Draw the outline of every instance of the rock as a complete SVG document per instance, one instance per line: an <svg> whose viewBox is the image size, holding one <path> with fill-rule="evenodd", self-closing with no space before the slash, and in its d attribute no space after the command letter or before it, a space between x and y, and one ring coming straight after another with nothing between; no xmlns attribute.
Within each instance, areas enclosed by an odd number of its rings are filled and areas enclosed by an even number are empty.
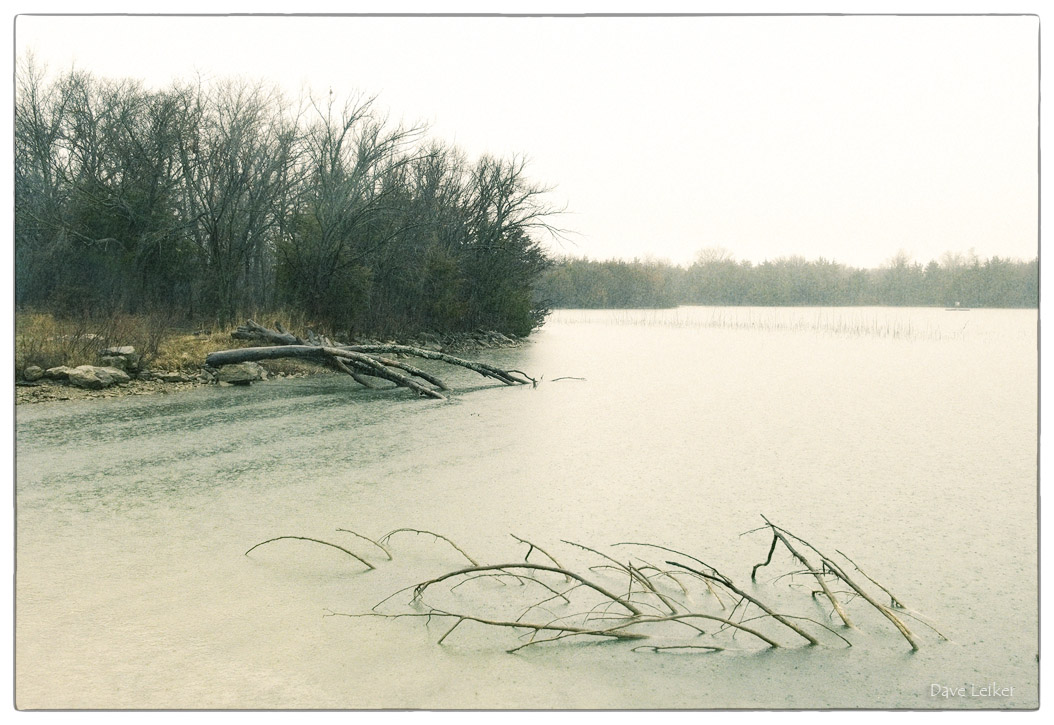
<svg viewBox="0 0 1054 725"><path fill-rule="evenodd" d="M189 382L189 378L181 372L160 372L154 374L153 377L167 383Z"/></svg>
<svg viewBox="0 0 1054 725"><path fill-rule="evenodd" d="M116 384L124 384L130 382L131 378L125 371L114 367L102 367L87 365L83 365L68 371L68 381L75 386L93 390L104 389Z"/></svg>
<svg viewBox="0 0 1054 725"><path fill-rule="evenodd" d="M78 387L95 390L103 389L113 384L114 380L105 370L105 368L98 368L88 365L83 365L75 368L69 372L68 377L70 383Z"/></svg>
<svg viewBox="0 0 1054 725"><path fill-rule="evenodd" d="M219 382L240 385L248 385L255 381L266 379L266 373L260 365L250 362L245 362L236 364L224 366L219 370L218 377Z"/></svg>
<svg viewBox="0 0 1054 725"><path fill-rule="evenodd" d="M141 357L132 346L122 346L104 349L100 354L100 360L104 366L109 366L119 368L126 371L133 372L140 370L141 361Z"/></svg>
<svg viewBox="0 0 1054 725"><path fill-rule="evenodd" d="M66 366L59 366L57 367L49 368L44 372L44 376L50 379L57 380L63 380L68 379L70 371L73 369Z"/></svg>
<svg viewBox="0 0 1054 725"><path fill-rule="evenodd" d="M25 381L32 382L39 380L44 376L44 371L39 366L29 365L23 371L23 378Z"/></svg>
<svg viewBox="0 0 1054 725"><path fill-rule="evenodd" d="M98 371L101 371L110 376L114 384L125 384L131 381L130 375L122 369L111 367L102 367L100 368L94 368Z"/></svg>

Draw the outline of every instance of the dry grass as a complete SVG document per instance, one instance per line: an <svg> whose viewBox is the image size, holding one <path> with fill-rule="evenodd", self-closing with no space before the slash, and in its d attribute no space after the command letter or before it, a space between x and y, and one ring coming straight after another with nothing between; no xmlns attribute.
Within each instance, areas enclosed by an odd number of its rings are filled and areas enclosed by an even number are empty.
<svg viewBox="0 0 1054 725"><path fill-rule="evenodd" d="M16 314L15 363L19 374L26 366L35 365L44 369L62 365L72 366L97 363L100 352L108 347L131 345L148 361L155 357L163 340L171 334L171 326L164 318L152 316L115 315L103 318L58 318L49 313L24 311Z"/></svg>
<svg viewBox="0 0 1054 725"><path fill-rule="evenodd" d="M99 364L99 353L109 347L132 345L143 357L143 366L153 370L192 372L201 368L208 353L252 344L232 339L230 334L235 327L190 328L173 324L171 320L160 316L122 314L103 318L59 318L49 313L26 310L16 314L15 369L18 377L26 367L34 365L44 369L64 365L72 367ZM269 372L296 375L316 373L323 369L316 365L296 360L269 361L264 366ZM286 319L279 312L276 319ZM270 319L276 315L266 315L263 319Z"/></svg>
<svg viewBox="0 0 1054 725"><path fill-rule="evenodd" d="M142 357L144 368L156 371L191 373L200 370L210 352L250 346L254 343L234 339L230 335L238 325L204 324L178 321L164 315L138 315L118 314L107 317L62 318L46 312L24 310L16 313L16 376L20 377L27 366L37 366L43 369L60 366L97 365L102 350L110 347L133 346ZM337 339L349 340L349 333L329 329L292 310L248 313L240 319L253 319L273 325L276 319L289 329L302 332L308 330ZM260 363L270 374L305 375L329 372L329 368L313 362L299 359L279 359Z"/></svg>
<svg viewBox="0 0 1054 725"><path fill-rule="evenodd" d="M159 345L156 354L149 362L149 367L159 370L172 371L188 371L202 368L206 356L210 352L236 346L237 342L230 339L229 332L199 332L190 334L177 332L166 336Z"/></svg>

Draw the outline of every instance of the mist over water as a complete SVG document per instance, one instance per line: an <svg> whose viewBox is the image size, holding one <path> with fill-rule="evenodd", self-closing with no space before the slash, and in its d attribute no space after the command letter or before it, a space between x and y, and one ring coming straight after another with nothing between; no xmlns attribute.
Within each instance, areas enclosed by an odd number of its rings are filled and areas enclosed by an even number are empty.
<svg viewBox="0 0 1054 725"><path fill-rule="evenodd" d="M1037 315L1035 310L681 308L667 311L559 311L523 348L482 353L486 360L542 379L537 387L498 387L467 371L442 371L454 391L449 401L425 401L402 391L366 391L341 376L275 381L245 389L209 387L175 395L23 406L17 410L16 703L21 708L434 708L1035 707L1038 703L1037 523ZM907 604L931 617L952 642L927 637L916 655L890 627L864 617L854 646L761 650L744 640L739 651L674 656L636 652L629 643L562 642L506 654L516 634L464 625L441 646L435 644L449 623L324 616L365 611L401 587L465 564L449 547L412 535L391 539L394 560L368 572L338 551L286 540L242 554L257 542L279 535L311 536L376 554L335 528L349 528L374 537L404 526L441 532L487 563L523 560L513 533L573 559L562 538L600 547L628 540L661 544L699 555L741 583L768 551L766 534L739 535L761 524L761 513L824 549L844 551ZM979 687L994 683L1015 693L1004 698L933 697L932 685ZM774 570L758 586L776 590Z"/></svg>

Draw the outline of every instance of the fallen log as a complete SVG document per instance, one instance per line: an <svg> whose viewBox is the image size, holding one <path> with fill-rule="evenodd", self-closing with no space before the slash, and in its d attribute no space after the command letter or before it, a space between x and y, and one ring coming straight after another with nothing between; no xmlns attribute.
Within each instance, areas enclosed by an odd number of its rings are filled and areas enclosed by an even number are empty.
<svg viewBox="0 0 1054 725"><path fill-rule="evenodd" d="M403 355L433 360L465 368L508 385L528 384L532 381L516 371L507 371L484 363L462 359L445 353L406 345L393 344L339 345L324 337L320 337L310 333L306 340L287 331L276 323L275 329L269 329L250 320L231 334L233 338L270 343L265 346L233 349L214 352L206 356L206 365L214 368L237 363L288 358L310 359L348 374L366 387L376 387L365 378L376 378L388 381L427 397L445 399L441 392L450 389L440 378L405 362L393 359L384 355Z"/></svg>
<svg viewBox="0 0 1054 725"><path fill-rule="evenodd" d="M231 335L232 338L264 342L274 345L285 345L306 344L304 340L285 330L279 323L275 323L275 329L270 329L258 324L252 320L248 320L246 324L238 327Z"/></svg>
<svg viewBox="0 0 1054 725"><path fill-rule="evenodd" d="M396 344L373 344L367 345L343 346L339 349L363 353L374 353L405 354L444 362L449 364L461 366L474 371L486 377L490 377L500 380L508 385L519 384L527 384L531 382L512 371L507 371L482 363L465 360L437 351Z"/></svg>

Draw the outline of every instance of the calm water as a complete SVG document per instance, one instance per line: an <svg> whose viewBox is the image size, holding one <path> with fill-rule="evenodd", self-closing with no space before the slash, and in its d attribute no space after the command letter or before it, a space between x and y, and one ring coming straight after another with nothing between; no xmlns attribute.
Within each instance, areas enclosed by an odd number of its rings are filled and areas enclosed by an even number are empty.
<svg viewBox="0 0 1054 725"><path fill-rule="evenodd" d="M489 352L485 358L545 379L535 388L494 387L471 373L444 373L458 391L446 402L362 390L346 378L328 377L139 398L26 406L17 410L16 703L21 708L434 708L1034 707L1038 704L1036 311L995 311L682 308L668 311L560 311L523 349ZM280 534L322 538L371 555L370 547L334 529L350 528L374 537L404 525L442 532L488 563L521 560L525 551L508 534L531 539L559 557L582 561L562 538L601 548L622 541L648 541L695 553L743 584L768 549L765 534L739 535L759 525L761 513L826 549L844 551L909 605L930 616L953 642L941 642L917 626L923 645L915 655L891 628L864 615L853 646L759 650L744 639L735 651L712 654L658 654L633 651L633 643L543 645L507 655L515 635L466 625L439 647L435 643L450 624L324 616L329 612L360 613L401 587L465 564L452 549L412 534L392 538L394 560L369 573L337 551L295 540L276 542L243 556L251 545ZM1012 698L931 697L932 685L981 686L1014 687ZM759 583L759 594L788 588L786 559Z"/></svg>

